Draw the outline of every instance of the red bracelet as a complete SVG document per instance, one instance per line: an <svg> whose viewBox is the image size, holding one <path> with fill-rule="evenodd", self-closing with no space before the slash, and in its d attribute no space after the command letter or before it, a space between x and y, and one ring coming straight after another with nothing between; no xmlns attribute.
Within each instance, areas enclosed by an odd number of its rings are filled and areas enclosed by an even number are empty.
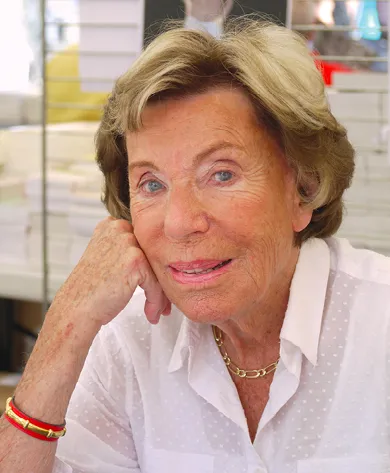
<svg viewBox="0 0 390 473"><path fill-rule="evenodd" d="M5 415L5 418L15 427L21 431L32 437L36 438L36 439L50 442L54 442L58 441L58 438L49 438L46 436L40 434L31 430L26 429L21 425L19 424L7 415Z"/></svg>
<svg viewBox="0 0 390 473"><path fill-rule="evenodd" d="M28 416L17 408L14 403L13 398L7 400L5 415L5 418L14 426L25 433L37 439L51 442L56 441L61 437L65 435L66 431L65 423L60 425L51 424L43 422Z"/></svg>

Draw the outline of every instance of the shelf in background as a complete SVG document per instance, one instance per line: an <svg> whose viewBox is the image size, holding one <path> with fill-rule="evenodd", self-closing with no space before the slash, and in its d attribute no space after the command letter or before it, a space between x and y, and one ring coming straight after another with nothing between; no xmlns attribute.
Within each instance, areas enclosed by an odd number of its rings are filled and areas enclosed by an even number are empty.
<svg viewBox="0 0 390 473"><path fill-rule="evenodd" d="M0 297L19 300L34 301L38 302L42 301L42 293L43 277L41 272L29 269L22 265L18 265L4 264L0 263ZM64 271L60 272L53 270L49 276L49 299L52 300L60 287L66 279L70 271L68 272Z"/></svg>

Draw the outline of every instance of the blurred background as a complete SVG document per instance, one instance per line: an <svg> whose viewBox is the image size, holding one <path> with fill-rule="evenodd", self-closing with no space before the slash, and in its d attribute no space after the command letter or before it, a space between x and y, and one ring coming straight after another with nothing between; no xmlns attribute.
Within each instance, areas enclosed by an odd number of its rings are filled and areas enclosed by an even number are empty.
<svg viewBox="0 0 390 473"><path fill-rule="evenodd" d="M350 239L355 246L390 254L390 160L388 150L388 27L389 1L347 0L241 0L185 0L0 0L0 225L0 404L16 382L32 349L46 310L55 293L80 258L96 225L107 213L100 201L101 177L94 162L93 138L99 122L102 107L115 79L129 67L149 41L158 33L162 19L179 18L188 28L203 28L219 37L223 31L224 16L201 11L219 3L219 10L227 15L239 16L250 13L262 13L272 20L286 25L303 35L322 72L333 114L346 126L349 136L357 151L357 168L353 186L346 195L346 218L339 235Z"/></svg>

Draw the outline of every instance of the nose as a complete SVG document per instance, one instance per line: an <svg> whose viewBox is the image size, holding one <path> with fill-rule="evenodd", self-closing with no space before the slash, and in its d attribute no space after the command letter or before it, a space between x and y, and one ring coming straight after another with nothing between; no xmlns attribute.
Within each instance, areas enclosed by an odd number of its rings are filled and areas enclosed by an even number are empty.
<svg viewBox="0 0 390 473"><path fill-rule="evenodd" d="M171 189L165 211L164 228L165 234L168 238L176 240L182 240L187 239L192 236L198 236L208 231L209 227L209 220L205 206L200 200L200 196L196 195L196 191L189 186L182 186L179 188Z"/></svg>

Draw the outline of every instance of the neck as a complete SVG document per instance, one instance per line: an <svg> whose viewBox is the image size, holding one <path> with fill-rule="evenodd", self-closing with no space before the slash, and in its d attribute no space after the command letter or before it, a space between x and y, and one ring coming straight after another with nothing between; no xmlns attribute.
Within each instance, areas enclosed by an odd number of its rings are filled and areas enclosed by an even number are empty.
<svg viewBox="0 0 390 473"><path fill-rule="evenodd" d="M254 310L250 312L217 325L224 334L224 342L225 348L233 361L245 369L256 367L255 363L260 363L260 368L277 360L279 355L280 332L283 324L288 302L291 282L294 274L300 250L296 249L293 253L290 261L287 265L284 272L274 279L260 303Z"/></svg>

